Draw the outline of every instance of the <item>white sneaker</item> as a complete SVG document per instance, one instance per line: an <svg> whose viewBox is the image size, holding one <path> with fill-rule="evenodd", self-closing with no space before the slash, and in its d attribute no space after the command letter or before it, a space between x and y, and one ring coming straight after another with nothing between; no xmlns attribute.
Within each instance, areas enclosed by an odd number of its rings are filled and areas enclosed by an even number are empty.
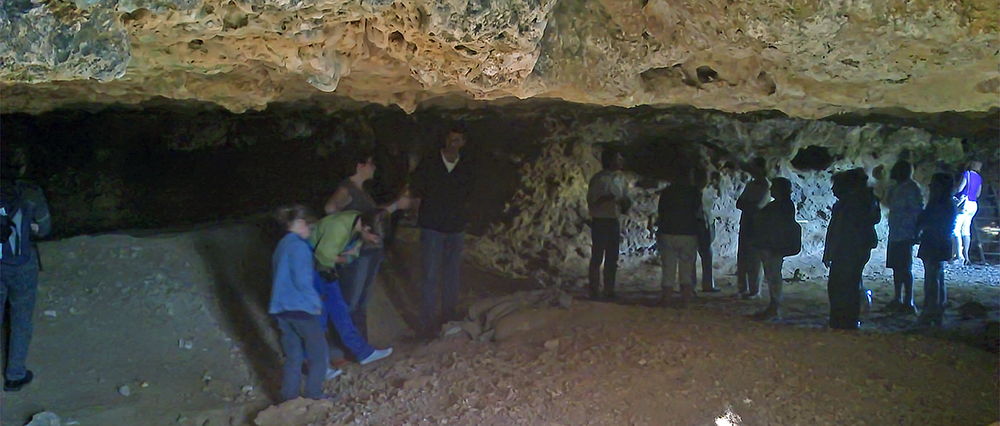
<svg viewBox="0 0 1000 426"><path fill-rule="evenodd" d="M384 349L377 349L372 352L369 356L359 362L362 365L366 365L377 361L385 358L391 355L393 351L392 347Z"/></svg>
<svg viewBox="0 0 1000 426"><path fill-rule="evenodd" d="M344 372L340 369L328 368L326 372L325 380L331 380L337 377L343 373Z"/></svg>

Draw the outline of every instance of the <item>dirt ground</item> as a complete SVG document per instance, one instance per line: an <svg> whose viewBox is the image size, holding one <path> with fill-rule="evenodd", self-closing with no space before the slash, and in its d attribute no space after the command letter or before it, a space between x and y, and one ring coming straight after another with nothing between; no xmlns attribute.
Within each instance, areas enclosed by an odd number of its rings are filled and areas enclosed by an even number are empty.
<svg viewBox="0 0 1000 426"><path fill-rule="evenodd" d="M949 268L950 307L944 330L919 328L911 318L877 312L891 291L887 275L868 278L877 306L859 333L824 329L826 307L824 282L799 282L787 284L787 313L782 321L757 322L745 316L765 306L766 299L748 302L732 298L731 276L719 279L725 292L703 297L686 310L647 306L654 296L657 268L651 264L623 278L622 301L615 303L575 301L569 309L549 308L533 311L529 329L503 342L476 342L459 336L421 343L407 336L405 321L412 320L414 293L412 239L402 239L395 263L386 266L386 281L374 302L371 329L376 344L394 343L398 352L389 360L364 367L350 364L342 376L326 384L339 401L294 401L268 409L276 390L280 355L273 326L265 314L272 233L251 222L171 233L86 236L41 244L44 264L29 364L38 379L19 393L2 393L2 424L18 425L44 409L58 414L65 424L221 425L232 424L472 424L988 424L998 420L998 356L981 348L985 321L997 318L1000 292L999 268ZM468 268L463 302L531 287L529 283L508 281ZM971 300L984 305L980 313L958 308Z"/></svg>

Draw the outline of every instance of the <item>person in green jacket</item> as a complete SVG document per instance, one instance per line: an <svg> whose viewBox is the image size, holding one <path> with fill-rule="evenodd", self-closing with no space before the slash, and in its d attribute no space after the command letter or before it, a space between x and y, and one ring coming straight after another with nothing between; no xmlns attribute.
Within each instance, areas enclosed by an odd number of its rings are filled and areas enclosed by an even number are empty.
<svg viewBox="0 0 1000 426"><path fill-rule="evenodd" d="M376 212L361 214L356 211L345 211L328 215L317 223L310 237L310 243L313 247L317 273L315 285L323 300L324 310L323 315L324 323L332 323L337 332L342 347L331 346L331 359L343 358L345 349L352 353L357 361L363 365L385 358L392 353L392 348L378 349L371 347L349 315L347 306L340 290L336 272L337 268L350 263L358 257L363 241L377 244L381 241L378 235L371 232L371 226L376 219ZM340 375L340 369L329 369L327 379Z"/></svg>
<svg viewBox="0 0 1000 426"><path fill-rule="evenodd" d="M314 248L314 255L318 269L322 272L329 272L340 265L348 264L359 255L362 240L377 244L380 240L379 236L371 231L371 226L375 218L376 214L362 214L356 211L349 210L328 215L318 222L310 240Z"/></svg>

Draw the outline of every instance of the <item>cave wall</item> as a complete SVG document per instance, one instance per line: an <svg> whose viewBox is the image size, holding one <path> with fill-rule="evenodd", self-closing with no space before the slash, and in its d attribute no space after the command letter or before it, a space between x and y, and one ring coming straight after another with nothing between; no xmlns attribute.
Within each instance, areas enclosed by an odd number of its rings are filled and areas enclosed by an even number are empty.
<svg viewBox="0 0 1000 426"><path fill-rule="evenodd" d="M857 166L866 168L879 195L888 184L887 170L897 158L905 157L917 164L916 178L924 184L935 170L947 170L972 156L988 159L986 177L997 177L998 142L987 124L973 139L938 131L929 117L922 129L889 121L802 120L771 112L738 115L690 108L604 108L549 101L533 101L468 109L429 108L410 115L394 108L371 106L330 113L291 104L274 105L264 112L235 114L206 105L168 103L96 111L66 110L39 115L9 114L0 116L4 150L22 147L30 153L32 175L48 192L58 235L142 227L162 227L214 221L261 213L286 202L301 201L318 208L346 173L345 153L363 146L374 150L378 167L373 189L381 199L391 198L405 187L407 172L421 156L434 151L448 127L457 120L468 126L468 156L478 159L480 174L474 202L469 255L476 263L503 274L531 278L548 285L582 284L590 243L585 204L586 182L598 170L599 149L611 145L624 151L636 206L624 222L623 273L653 259L656 188L693 163L711 172L705 199L714 203L716 268L723 273L734 271L738 214L734 203L747 178L733 163L759 154L768 159L771 175L789 177L803 228L804 252L786 262L787 274L798 268L806 277L825 274L820 261L832 197L829 180L833 172ZM869 265L873 268L883 264L885 244L882 240ZM885 220L879 226L880 239L886 236ZM974 119L966 127L984 126Z"/></svg>

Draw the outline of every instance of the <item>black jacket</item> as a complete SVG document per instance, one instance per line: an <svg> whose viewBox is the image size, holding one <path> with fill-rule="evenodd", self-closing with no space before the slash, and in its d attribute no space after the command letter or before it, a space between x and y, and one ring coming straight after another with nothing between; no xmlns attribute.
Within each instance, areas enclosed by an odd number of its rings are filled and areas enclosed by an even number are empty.
<svg viewBox="0 0 1000 426"><path fill-rule="evenodd" d="M462 232L468 221L469 202L475 183L474 164L468 156L463 155L454 169L449 173L438 150L432 155L425 157L414 172L412 188L415 196L420 198L418 225L423 228L446 233Z"/></svg>

